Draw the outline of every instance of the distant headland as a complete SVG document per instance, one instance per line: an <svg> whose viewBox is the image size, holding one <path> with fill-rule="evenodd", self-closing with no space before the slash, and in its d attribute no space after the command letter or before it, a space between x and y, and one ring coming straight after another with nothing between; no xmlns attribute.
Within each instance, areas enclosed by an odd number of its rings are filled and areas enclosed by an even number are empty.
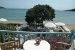
<svg viewBox="0 0 75 50"><path fill-rule="evenodd" d="M64 11L70 11L75 12L75 7L74 9L66 10Z"/></svg>
<svg viewBox="0 0 75 50"><path fill-rule="evenodd" d="M4 7L0 6L0 9L6 9Z"/></svg>

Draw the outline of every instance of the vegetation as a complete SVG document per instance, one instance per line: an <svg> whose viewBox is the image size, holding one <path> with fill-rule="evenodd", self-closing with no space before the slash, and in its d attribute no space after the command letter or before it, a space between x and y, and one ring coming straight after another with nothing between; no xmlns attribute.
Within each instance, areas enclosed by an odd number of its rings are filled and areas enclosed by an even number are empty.
<svg viewBox="0 0 75 50"><path fill-rule="evenodd" d="M41 23L43 24L43 21L46 20L53 21L53 18L55 18L55 10L51 7L48 5L41 5L39 4L30 9L26 12L26 17L25 15L26 18L25 19L29 25L36 24L40 25L38 24Z"/></svg>
<svg viewBox="0 0 75 50"><path fill-rule="evenodd" d="M16 30L14 26L15 25L10 24L6 24L0 23L0 30Z"/></svg>
<svg viewBox="0 0 75 50"><path fill-rule="evenodd" d="M17 29L13 26L15 25L10 24L6 24L0 23L0 30L15 30ZM4 38L5 36L5 41L9 40L7 38L7 33L5 33ZM2 41L3 43L2 37L2 33L0 33L0 41ZM10 40L12 40L12 34L10 34Z"/></svg>
<svg viewBox="0 0 75 50"><path fill-rule="evenodd" d="M0 6L0 9L6 9L4 7Z"/></svg>
<svg viewBox="0 0 75 50"><path fill-rule="evenodd" d="M74 9L66 10L64 11L71 11L75 12L75 7Z"/></svg>
<svg viewBox="0 0 75 50"><path fill-rule="evenodd" d="M20 24L10 23L6 24L2 23L0 23L0 30L15 30L17 29L13 26L17 25L21 25ZM6 32L4 35L5 42L8 41L8 37ZM11 32L9 35L10 41L14 39L11 38L13 38L13 34ZM3 42L2 35L1 31L0 34L0 41ZM7 45L6 44L6 48L10 47ZM3 49L4 47L5 46L0 47ZM14 45L12 44L9 45L12 46Z"/></svg>

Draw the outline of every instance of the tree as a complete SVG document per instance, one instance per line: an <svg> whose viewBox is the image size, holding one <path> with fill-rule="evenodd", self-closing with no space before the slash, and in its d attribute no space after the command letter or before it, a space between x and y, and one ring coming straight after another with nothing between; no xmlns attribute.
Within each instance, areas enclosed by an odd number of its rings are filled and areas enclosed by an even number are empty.
<svg viewBox="0 0 75 50"><path fill-rule="evenodd" d="M26 21L29 25L33 23L42 23L43 25L43 21L46 20L53 21L53 18L55 18L55 12L54 14L55 10L53 8L48 5L41 5L39 4L30 9L26 12L26 17L25 15L26 18L25 19Z"/></svg>

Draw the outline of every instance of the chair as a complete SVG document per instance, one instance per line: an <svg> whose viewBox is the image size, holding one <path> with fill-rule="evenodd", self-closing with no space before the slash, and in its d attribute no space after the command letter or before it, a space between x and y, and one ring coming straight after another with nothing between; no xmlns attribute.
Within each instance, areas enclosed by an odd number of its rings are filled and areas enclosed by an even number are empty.
<svg viewBox="0 0 75 50"><path fill-rule="evenodd" d="M13 48L18 48L18 40L14 40L12 41L1 43L0 42L0 46L2 46L7 45L8 47L8 44L16 43L16 45L11 46L7 48L2 48L2 50L13 50Z"/></svg>
<svg viewBox="0 0 75 50"><path fill-rule="evenodd" d="M70 48L71 46L72 45L67 43L61 42L57 42L51 45L51 49L60 50L65 50ZM64 48L64 46L65 46L65 47Z"/></svg>
<svg viewBox="0 0 75 50"><path fill-rule="evenodd" d="M67 50L64 48L56 48L56 50Z"/></svg>
<svg viewBox="0 0 75 50"><path fill-rule="evenodd" d="M56 42L56 46L57 44L56 49L57 50L65 50L70 48L71 46L72 45L64 42ZM59 45L59 46L58 47L58 45ZM62 46L61 47L61 45L62 45ZM64 48L64 46L65 46L65 47Z"/></svg>
<svg viewBox="0 0 75 50"><path fill-rule="evenodd" d="M70 48L71 46L72 45L66 42L63 42L55 41L53 42L52 43L51 47L52 49L61 50L65 50Z"/></svg>
<svg viewBox="0 0 75 50"><path fill-rule="evenodd" d="M67 43L67 40L63 39L65 40L64 42L62 38L62 40L58 41L60 40L57 40L53 43L52 42L52 47L51 45L52 49L60 50L64 50L68 49L69 50L69 48L71 48L73 44L72 45L73 41L74 33L73 30L69 36L68 35L67 33L67 35L65 34L67 39L68 36L69 37L69 41ZM59 39L59 37L57 38ZM62 36L62 35L61 34L61 36Z"/></svg>

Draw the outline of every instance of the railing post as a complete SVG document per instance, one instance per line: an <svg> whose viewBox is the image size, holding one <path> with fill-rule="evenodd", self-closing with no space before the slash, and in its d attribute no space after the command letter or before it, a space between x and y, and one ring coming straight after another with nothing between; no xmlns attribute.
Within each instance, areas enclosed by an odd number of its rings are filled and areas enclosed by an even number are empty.
<svg viewBox="0 0 75 50"><path fill-rule="evenodd" d="M70 45L73 41L74 37L74 28L71 32L70 41Z"/></svg>
<svg viewBox="0 0 75 50"><path fill-rule="evenodd" d="M40 34L40 39L42 36L42 34Z"/></svg>
<svg viewBox="0 0 75 50"><path fill-rule="evenodd" d="M20 47L20 33L18 33L18 37L19 43L19 49Z"/></svg>
<svg viewBox="0 0 75 50"><path fill-rule="evenodd" d="M15 40L14 33L12 33L13 35L13 40ZM14 45L17 45L15 43L14 41ZM16 50L16 48L13 49Z"/></svg>
<svg viewBox="0 0 75 50"><path fill-rule="evenodd" d="M47 34L46 34L45 38L46 42L48 38L47 39Z"/></svg>
<svg viewBox="0 0 75 50"><path fill-rule="evenodd" d="M4 33L2 31L2 42L5 42Z"/></svg>
<svg viewBox="0 0 75 50"><path fill-rule="evenodd" d="M50 33L50 43L52 46L52 40L53 34L51 35Z"/></svg>
<svg viewBox="0 0 75 50"><path fill-rule="evenodd" d="M23 34L24 43L26 40L26 38L29 38L25 36L27 34Z"/></svg>
<svg viewBox="0 0 75 50"><path fill-rule="evenodd" d="M2 32L2 42L5 42L5 35L4 34L6 33ZM4 50L6 48L5 44L4 46Z"/></svg>
<svg viewBox="0 0 75 50"><path fill-rule="evenodd" d="M10 41L9 34L10 33L7 33L8 41ZM7 45L10 47L10 44Z"/></svg>

